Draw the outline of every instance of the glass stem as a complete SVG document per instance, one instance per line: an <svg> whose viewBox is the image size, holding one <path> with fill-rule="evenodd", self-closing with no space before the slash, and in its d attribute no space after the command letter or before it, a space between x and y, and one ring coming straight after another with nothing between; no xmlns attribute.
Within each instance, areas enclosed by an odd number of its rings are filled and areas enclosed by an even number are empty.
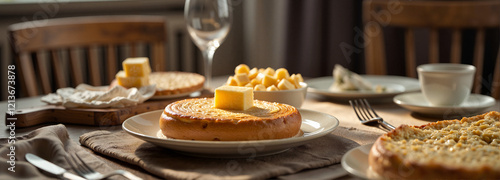
<svg viewBox="0 0 500 180"><path fill-rule="evenodd" d="M206 90L212 91L211 87L212 71L212 67L213 57L215 52L215 48L207 48L207 49L203 51L204 63L205 61L204 68L204 72L206 80L204 86Z"/></svg>

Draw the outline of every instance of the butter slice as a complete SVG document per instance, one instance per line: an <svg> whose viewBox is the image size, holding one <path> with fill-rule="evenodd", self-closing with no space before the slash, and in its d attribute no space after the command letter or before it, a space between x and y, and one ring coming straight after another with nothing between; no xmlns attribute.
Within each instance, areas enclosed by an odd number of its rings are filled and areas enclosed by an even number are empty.
<svg viewBox="0 0 500 180"><path fill-rule="evenodd" d="M149 63L149 59L146 57L138 57L136 58L128 58L123 61L122 65L124 70L127 77L142 77L147 76L150 74L151 70Z"/></svg>
<svg viewBox="0 0 500 180"><path fill-rule="evenodd" d="M250 87L228 86L222 86L215 89L215 93L214 97L215 101L214 106L215 108L224 109L242 110L246 110L252 107L253 107L253 89Z"/></svg>
<svg viewBox="0 0 500 180"><path fill-rule="evenodd" d="M128 77L124 71L119 71L116 75L116 77L118 84L122 86L127 88L136 87L146 86L149 85L149 76L135 77Z"/></svg>

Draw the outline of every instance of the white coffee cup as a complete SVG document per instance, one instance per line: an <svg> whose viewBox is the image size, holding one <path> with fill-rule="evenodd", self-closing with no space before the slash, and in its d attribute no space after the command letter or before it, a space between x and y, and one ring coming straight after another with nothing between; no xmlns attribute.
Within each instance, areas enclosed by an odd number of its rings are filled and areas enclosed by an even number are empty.
<svg viewBox="0 0 500 180"><path fill-rule="evenodd" d="M418 75L423 95L430 104L434 106L458 106L464 102L470 95L476 69L473 65L444 63L438 63L436 64L425 64L417 67Z"/></svg>

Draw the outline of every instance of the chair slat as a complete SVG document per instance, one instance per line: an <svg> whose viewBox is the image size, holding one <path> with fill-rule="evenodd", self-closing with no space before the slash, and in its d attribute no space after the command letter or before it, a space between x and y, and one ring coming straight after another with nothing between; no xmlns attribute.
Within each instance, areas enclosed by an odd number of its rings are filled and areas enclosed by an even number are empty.
<svg viewBox="0 0 500 180"><path fill-rule="evenodd" d="M91 48L88 48L88 60L89 58L88 65L90 81L91 85L97 86L101 86L102 85L101 78L100 80L101 76L99 65L98 55L97 48L93 47L89 47Z"/></svg>
<svg viewBox="0 0 500 180"><path fill-rule="evenodd" d="M77 49L71 48L73 49L69 49L69 60L71 71L71 75L73 79L73 82L75 86L80 84L84 82L83 79L83 72L81 67L81 63Z"/></svg>
<svg viewBox="0 0 500 180"><path fill-rule="evenodd" d="M497 57L494 70L493 73L493 80L491 93L492 97L497 98L495 99L500 99L500 46L497 53Z"/></svg>
<svg viewBox="0 0 500 180"><path fill-rule="evenodd" d="M476 73L474 82L473 91L475 93L480 93L481 91L482 84L483 78L482 79L484 60L484 54L485 34L485 30L483 29L478 29L476 33L475 47L474 52L474 56L473 63L476 68Z"/></svg>
<svg viewBox="0 0 500 180"><path fill-rule="evenodd" d="M137 44L135 43L130 43L128 44L129 48L129 53L130 57L137 57Z"/></svg>
<svg viewBox="0 0 500 180"><path fill-rule="evenodd" d="M153 46L151 54L152 54L153 59L152 66L154 67L154 71L166 71L165 63L167 63L163 60L165 60L165 56L164 43L160 42L158 42L151 45Z"/></svg>
<svg viewBox="0 0 500 180"><path fill-rule="evenodd" d="M22 89L25 89L29 97L30 96L35 96L39 95L37 86L36 81L34 68L32 59L29 53L25 52L23 52L19 54L19 62L18 66L23 78L25 86L26 87Z"/></svg>
<svg viewBox="0 0 500 180"><path fill-rule="evenodd" d="M42 52L36 52L36 57L38 68L38 76L42 86L42 92L45 94L51 93L52 91L50 84L48 65L47 66L48 62L46 59L46 57L44 57Z"/></svg>
<svg viewBox="0 0 500 180"><path fill-rule="evenodd" d="M63 65L62 60L59 55L59 52L55 50L50 51L50 52L52 59L53 70L55 74L55 77L58 89L59 88L68 87L67 83L66 78L67 75L64 73L64 69L66 69Z"/></svg>
<svg viewBox="0 0 500 180"><path fill-rule="evenodd" d="M405 55L406 63L406 75L410 77L415 77L417 76L416 69L416 58L415 47L414 32L412 28L408 28L405 32L405 51L406 51Z"/></svg>
<svg viewBox="0 0 500 180"><path fill-rule="evenodd" d="M387 73L386 62L385 48L384 41L384 37L382 32L382 28L377 24L376 26L372 26L369 28L378 28L378 30L368 30L366 26L365 28L365 32L378 32L380 33L370 34L365 33L365 39L371 39L371 41L367 43L365 50L366 49L369 53L367 54L371 54L371 56L367 56L366 66L372 68L367 68L366 70L368 74L373 74L384 75Z"/></svg>
<svg viewBox="0 0 500 180"><path fill-rule="evenodd" d="M439 37L438 30L433 28L433 29L430 30L429 39L429 62L432 63L438 63L439 61Z"/></svg>
<svg viewBox="0 0 500 180"><path fill-rule="evenodd" d="M107 48L107 62L106 60L107 66L107 80L109 84L113 79L114 79L116 74L118 71L117 63L116 48L114 45L107 45L106 50Z"/></svg>
<svg viewBox="0 0 500 180"><path fill-rule="evenodd" d="M454 29L452 33L451 46L451 52L450 58L451 58L450 62L455 63L461 63L461 40L461 31L458 29Z"/></svg>

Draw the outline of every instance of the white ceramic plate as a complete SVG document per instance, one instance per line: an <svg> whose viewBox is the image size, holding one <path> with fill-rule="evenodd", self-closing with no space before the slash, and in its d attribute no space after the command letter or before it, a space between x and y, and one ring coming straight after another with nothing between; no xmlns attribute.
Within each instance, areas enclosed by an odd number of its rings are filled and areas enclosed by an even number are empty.
<svg viewBox="0 0 500 180"><path fill-rule="evenodd" d="M344 155L341 160L341 164L344 169L348 172L358 177L366 179L382 179L378 174L372 171L369 165L368 161L368 157L370 150L373 145L374 144L366 144L368 145L363 145L356 148L350 150L346 153Z"/></svg>
<svg viewBox="0 0 500 180"><path fill-rule="evenodd" d="M152 111L134 116L124 121L122 128L131 135L156 145L194 156L221 158L246 158L274 154L286 151L290 148L304 144L311 140L321 137L330 133L339 125L339 121L334 117L327 114L309 110L299 109L302 117L302 124L301 129L304 133L299 136L285 139L267 140L241 141L202 141L188 140L170 139L162 137L159 125L159 119L163 110Z"/></svg>
<svg viewBox="0 0 500 180"><path fill-rule="evenodd" d="M413 93L407 93L398 95L393 98L394 102L402 107L414 112L424 115L433 116L439 116L450 117L457 116L462 117L475 114L480 113L489 108L495 105L495 99L489 96L478 94L471 94L467 100L459 106L432 106L427 102L425 98L421 92L415 92Z"/></svg>
<svg viewBox="0 0 500 180"><path fill-rule="evenodd" d="M419 81L417 79L413 78L398 76L392 76L370 75L361 75L365 80L369 82L373 85L381 85L389 89L385 92L380 93L363 91L350 91L336 92L328 90L332 84L333 84L334 80L332 76L322 77L318 78L310 79L306 81L309 87L309 92L333 98L344 99L371 98L381 98L394 97L395 95L407 92L412 92L419 91L420 89Z"/></svg>
<svg viewBox="0 0 500 180"><path fill-rule="evenodd" d="M200 91L204 89L202 88L196 90L183 93L168 95L156 95L150 98L152 100L170 99L184 97L188 96L193 97L199 96L200 95Z"/></svg>

